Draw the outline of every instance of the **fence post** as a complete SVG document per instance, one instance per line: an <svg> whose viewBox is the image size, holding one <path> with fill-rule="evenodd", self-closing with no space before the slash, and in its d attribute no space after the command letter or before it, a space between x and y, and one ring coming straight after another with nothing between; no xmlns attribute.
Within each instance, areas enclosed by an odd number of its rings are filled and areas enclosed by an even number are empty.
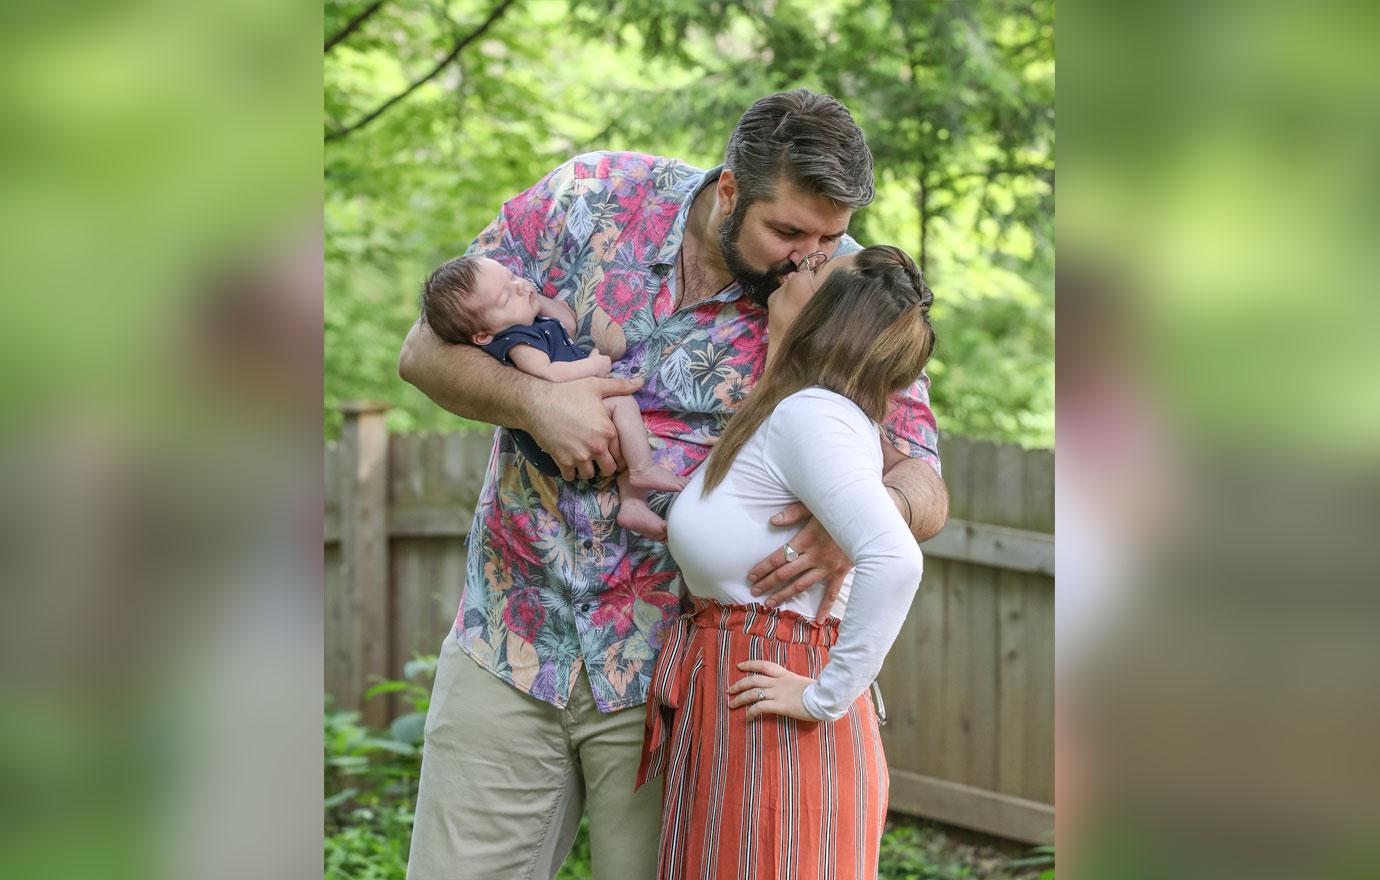
<svg viewBox="0 0 1380 880"><path fill-rule="evenodd" d="M355 695L364 722L378 727L388 723L388 699L382 696L366 701L362 698L375 676L388 677L390 627L388 592L389 570L387 521L388 461L387 404L363 401L348 401L340 405L344 417L340 441L342 478L340 504L342 580L351 622L351 652L356 660L354 681Z"/></svg>

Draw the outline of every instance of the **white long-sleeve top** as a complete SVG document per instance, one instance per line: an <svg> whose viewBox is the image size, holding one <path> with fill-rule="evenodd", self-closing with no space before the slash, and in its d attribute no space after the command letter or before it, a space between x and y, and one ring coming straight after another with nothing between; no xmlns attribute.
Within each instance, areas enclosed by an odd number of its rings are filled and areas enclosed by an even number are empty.
<svg viewBox="0 0 1380 880"><path fill-rule="evenodd" d="M839 639L817 681L806 688L803 699L807 712L821 720L838 720L870 684L898 635L922 576L922 554L882 482L883 462L876 425L850 399L821 388L809 388L785 398L742 447L724 480L708 497L702 497L704 468L699 468L668 510L668 545L691 594L730 604L750 604L761 600L752 595L745 574L758 561L783 545L799 528L771 526L769 518L796 500L805 504L854 563L850 579L831 613L842 618ZM780 606L810 617L817 615L825 586L822 581Z"/></svg>

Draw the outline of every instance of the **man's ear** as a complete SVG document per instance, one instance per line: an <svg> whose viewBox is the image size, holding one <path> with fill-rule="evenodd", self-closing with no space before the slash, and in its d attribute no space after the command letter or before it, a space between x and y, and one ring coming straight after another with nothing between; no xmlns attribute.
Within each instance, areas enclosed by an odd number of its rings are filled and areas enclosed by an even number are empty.
<svg viewBox="0 0 1380 880"><path fill-rule="evenodd" d="M472 335L472 342L478 346L483 346L488 344L493 341L493 335L489 333L480 333Z"/></svg>
<svg viewBox="0 0 1380 880"><path fill-rule="evenodd" d="M739 195L736 179L732 171L725 169L721 173L716 184L716 195L720 212L725 217L731 215Z"/></svg>

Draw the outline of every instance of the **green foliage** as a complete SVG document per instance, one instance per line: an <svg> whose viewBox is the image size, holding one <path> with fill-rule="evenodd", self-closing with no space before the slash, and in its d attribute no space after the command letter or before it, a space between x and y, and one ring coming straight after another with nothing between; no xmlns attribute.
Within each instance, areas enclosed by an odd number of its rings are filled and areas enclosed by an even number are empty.
<svg viewBox="0 0 1380 880"><path fill-rule="evenodd" d="M966 843L958 835L948 833L939 826L893 814L888 820L881 844L878 877L884 880L964 880L969 877L987 880L1036 880L1054 880L1054 847L1035 847L1025 857L1010 857L1003 852L1011 846L997 847L983 843Z"/></svg>
<svg viewBox="0 0 1380 880"><path fill-rule="evenodd" d="M932 395L941 430L1039 445L1053 442L1053 217L1054 109L1053 2L879 3L867 0L820 4L797 0L684 3L673 0L550 0L512 4L442 72L367 125L326 144L326 430L336 432L335 404L357 396L390 401L393 430L448 429L461 423L396 378L396 351L416 315L419 286L431 267L463 250L506 200L572 154L593 148L635 149L713 166L738 115L758 96L803 85L839 96L866 131L878 168L878 200L856 216L851 229L860 241L898 243L919 258L936 297L937 356L932 368ZM496 8L490 0L457 0L425 5L386 5L325 57L327 132L354 124L429 70ZM327 33L334 33L366 3L327 2Z"/></svg>
<svg viewBox="0 0 1380 880"><path fill-rule="evenodd" d="M329 710L324 717L325 800L325 880L405 880L420 772L422 733L437 661L434 655L416 657L404 667L404 680L382 681L367 692L366 700L393 693L410 709L392 722L388 733L373 731L360 724L359 712ZM1053 880L1053 847L1038 847L1022 858L1013 858L987 845L966 843L936 825L893 815L882 839L879 877L936 880L975 878ZM580 830L556 880L587 880L592 877L588 820L582 819Z"/></svg>
<svg viewBox="0 0 1380 880"><path fill-rule="evenodd" d="M403 880L405 873L420 766L420 752L416 746L376 735L359 725L357 712L328 712L325 719L326 781L325 850L325 876L328 880L366 878L370 880Z"/></svg>
<svg viewBox="0 0 1380 880"><path fill-rule="evenodd" d="M365 699L396 692L412 709L394 720L386 734L375 733L359 723L359 712L326 712L324 731L325 761L325 880L404 880L420 771L422 734L436 657L418 657L405 666L405 680L382 682L369 690Z"/></svg>

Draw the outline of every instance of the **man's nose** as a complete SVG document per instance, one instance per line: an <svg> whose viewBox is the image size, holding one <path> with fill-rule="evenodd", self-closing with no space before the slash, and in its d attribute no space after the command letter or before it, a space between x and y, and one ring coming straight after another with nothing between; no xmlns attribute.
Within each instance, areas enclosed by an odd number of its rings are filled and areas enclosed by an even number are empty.
<svg viewBox="0 0 1380 880"><path fill-rule="evenodd" d="M791 261L798 266L804 259L812 254L823 251L827 253L824 240L822 236L815 236L807 239L791 253Z"/></svg>

